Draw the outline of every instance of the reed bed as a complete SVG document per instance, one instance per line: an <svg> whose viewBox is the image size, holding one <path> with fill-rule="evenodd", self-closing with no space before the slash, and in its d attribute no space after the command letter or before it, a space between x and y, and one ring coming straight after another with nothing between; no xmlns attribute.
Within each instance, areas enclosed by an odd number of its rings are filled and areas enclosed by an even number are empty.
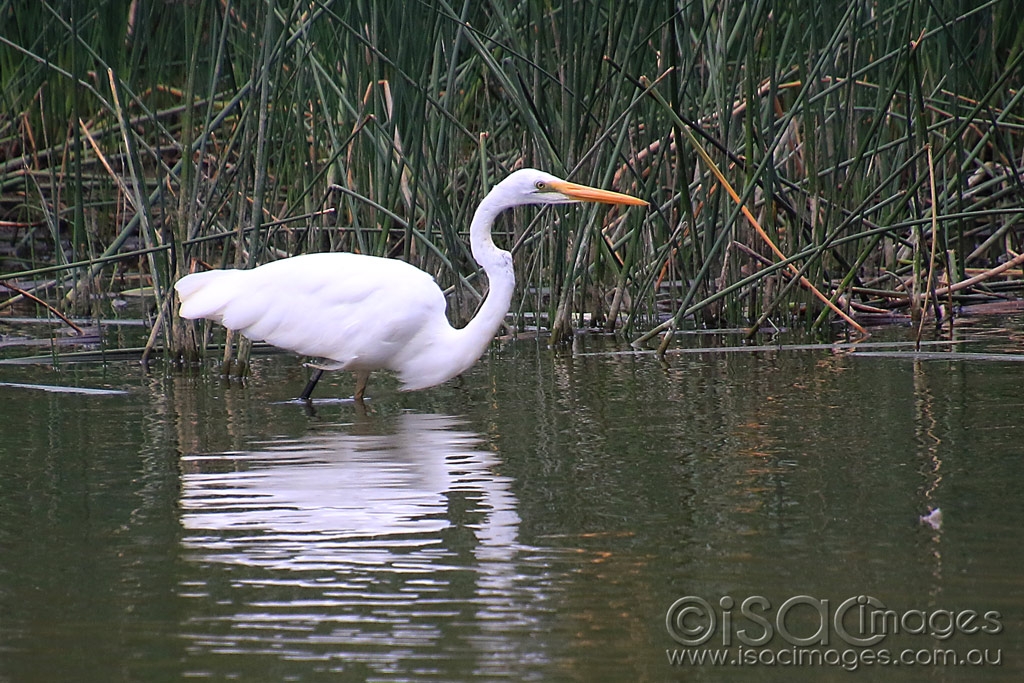
<svg viewBox="0 0 1024 683"><path fill-rule="evenodd" d="M1014 0L866 2L513 2L507 3L296 0L162 2L35 0L0 3L0 282L9 284L2 310L30 299L61 314L98 316L128 286L146 295L153 325L148 347L188 361L202 356L211 331L175 319L172 282L195 267L246 267L306 251L345 250L404 259L432 273L451 294L449 310L455 325L471 316L486 287L469 254L466 232L475 206L492 184L522 165L650 199L652 211L522 209L496 226L496 241L514 249L519 287L510 327L544 329L557 342L583 327L613 330L665 352L680 327L802 325L830 337L834 327L857 335L879 320L952 321L960 304L1016 299L1024 283L1020 224L1024 213L1024 32Z"/></svg>

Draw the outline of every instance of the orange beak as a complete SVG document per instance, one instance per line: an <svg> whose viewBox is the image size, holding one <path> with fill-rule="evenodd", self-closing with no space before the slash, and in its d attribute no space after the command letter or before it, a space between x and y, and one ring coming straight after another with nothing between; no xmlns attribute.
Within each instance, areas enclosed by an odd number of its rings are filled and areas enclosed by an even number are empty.
<svg viewBox="0 0 1024 683"><path fill-rule="evenodd" d="M549 181L548 186L554 190L574 200L585 202L597 202L611 204L641 205L647 206L648 202L644 200L628 195L611 191L599 189L566 181Z"/></svg>

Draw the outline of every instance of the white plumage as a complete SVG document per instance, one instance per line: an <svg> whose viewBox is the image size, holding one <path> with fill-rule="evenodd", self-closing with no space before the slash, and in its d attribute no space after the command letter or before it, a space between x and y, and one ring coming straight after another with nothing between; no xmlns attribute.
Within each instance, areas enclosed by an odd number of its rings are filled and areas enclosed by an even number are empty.
<svg viewBox="0 0 1024 683"><path fill-rule="evenodd" d="M622 204L647 204L634 197L569 183L539 171L526 168L509 176L488 194L477 209L470 230L472 253L487 275L490 291L476 316L463 329L454 328L447 322L445 297L430 275L402 261L348 253L308 254L272 262L250 270L218 270L187 275L174 284L181 301L180 317L190 319L209 318L256 341L263 341L298 354L326 359L323 369L353 371L357 376L356 399L361 399L369 372L382 368L396 373L405 391L437 385L465 371L483 354L508 310L515 283L510 253L494 247L489 228L499 212L519 204L588 201ZM319 375L319 371L302 396L307 399Z"/></svg>
<svg viewBox="0 0 1024 683"><path fill-rule="evenodd" d="M453 331L445 317L446 300L430 275L404 262L346 253L317 253L281 260L250 270L224 270L199 273L184 278L175 286L182 300L180 315L186 319L209 318L256 341L263 341L297 354L325 359L335 365L331 369L361 370L388 369L401 373L406 366L401 360L427 352L431 345ZM419 388L413 378L400 377L409 390Z"/></svg>

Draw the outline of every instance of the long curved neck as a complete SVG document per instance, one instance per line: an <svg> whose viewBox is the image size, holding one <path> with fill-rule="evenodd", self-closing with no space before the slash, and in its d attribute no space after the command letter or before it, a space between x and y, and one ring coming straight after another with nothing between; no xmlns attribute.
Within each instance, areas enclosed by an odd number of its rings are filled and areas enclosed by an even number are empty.
<svg viewBox="0 0 1024 683"><path fill-rule="evenodd" d="M483 354L508 312L515 285L511 254L494 246L491 235L491 228L498 214L511 206L492 191L478 206L471 224L470 235L472 255L487 275L489 291L482 305L475 316L465 327L456 331L457 343L467 359L471 356L470 365Z"/></svg>

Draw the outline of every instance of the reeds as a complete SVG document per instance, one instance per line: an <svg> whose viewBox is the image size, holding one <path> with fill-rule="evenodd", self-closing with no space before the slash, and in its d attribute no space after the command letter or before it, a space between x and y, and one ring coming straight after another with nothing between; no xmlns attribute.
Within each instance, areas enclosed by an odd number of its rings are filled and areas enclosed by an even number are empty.
<svg viewBox="0 0 1024 683"><path fill-rule="evenodd" d="M801 321L815 329L836 321L853 329L879 318L948 319L958 301L990 301L1022 287L1020 223L1024 210L1024 35L1013 0L991 0L965 10L955 2L785 2L623 3L322 1L152 3L45 1L0 4L0 229L5 240L0 278L70 313L94 310L126 270L142 272L152 297L153 346L191 360L209 337L173 319L172 283L198 264L241 268L304 251L349 250L410 260L451 290L453 323L468 319L485 289L468 252L466 233L474 207L493 182L523 165L652 199L650 214L593 207L556 212L527 209L498 226L498 241L514 247L520 286L511 324L546 327L558 340L587 325L619 330L642 342L686 324L735 326Z"/></svg>

